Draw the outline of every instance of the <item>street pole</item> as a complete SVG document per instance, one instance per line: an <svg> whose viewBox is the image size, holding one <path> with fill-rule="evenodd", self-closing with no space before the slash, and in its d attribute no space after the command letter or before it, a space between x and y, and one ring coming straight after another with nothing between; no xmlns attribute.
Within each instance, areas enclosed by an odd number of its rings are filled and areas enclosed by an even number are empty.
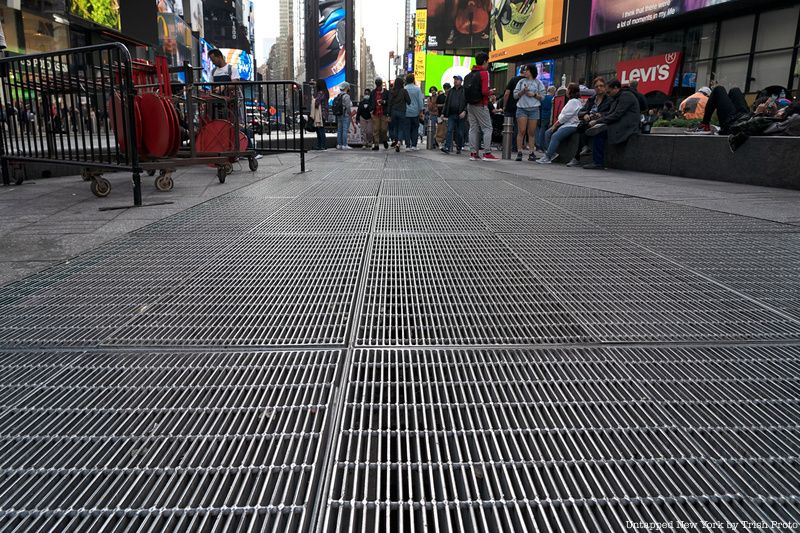
<svg viewBox="0 0 800 533"><path fill-rule="evenodd" d="M513 122L514 118L510 116L504 117L503 130L502 160L510 160L512 155Z"/></svg>

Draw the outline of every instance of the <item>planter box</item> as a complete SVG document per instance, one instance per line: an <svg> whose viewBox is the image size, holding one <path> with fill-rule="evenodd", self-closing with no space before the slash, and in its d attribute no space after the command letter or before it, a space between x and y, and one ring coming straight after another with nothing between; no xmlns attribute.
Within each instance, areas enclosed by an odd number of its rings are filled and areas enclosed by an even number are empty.
<svg viewBox="0 0 800 533"><path fill-rule="evenodd" d="M686 128L670 127L653 127L650 134L663 135L686 135Z"/></svg>

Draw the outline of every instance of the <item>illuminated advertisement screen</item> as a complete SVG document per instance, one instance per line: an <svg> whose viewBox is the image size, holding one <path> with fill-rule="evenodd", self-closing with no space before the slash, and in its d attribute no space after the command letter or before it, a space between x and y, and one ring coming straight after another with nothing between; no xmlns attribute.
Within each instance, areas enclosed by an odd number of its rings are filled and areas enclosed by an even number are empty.
<svg viewBox="0 0 800 533"><path fill-rule="evenodd" d="M538 74L537 78L547 87L556 85L554 82L555 60L545 60L537 62L532 63L536 66ZM528 64L526 63L517 65L516 74L521 75L522 68Z"/></svg>
<svg viewBox="0 0 800 533"><path fill-rule="evenodd" d="M427 9L427 38L426 49L431 50L451 50L462 49L489 48L490 19L492 10L492 0L428 0Z"/></svg>
<svg viewBox="0 0 800 533"><path fill-rule="evenodd" d="M592 6L590 28L590 35L597 35L626 28L637 25L656 21L673 16L716 5L726 3L732 0L662 0L658 1L650 0L592 0Z"/></svg>
<svg viewBox="0 0 800 533"><path fill-rule="evenodd" d="M254 80L254 72L252 55L243 50L237 49L221 48L220 51L223 55L227 63L238 70L240 80L246 81L250 81Z"/></svg>
<svg viewBox="0 0 800 533"><path fill-rule="evenodd" d="M467 75L475 64L474 58L470 57L439 55L428 53L426 57L426 85L429 87L433 86L440 88L446 83L453 84L453 76L460 75L463 79Z"/></svg>
<svg viewBox="0 0 800 533"><path fill-rule="evenodd" d="M562 36L563 14L564 4L563 0L494 0L495 7L492 18L492 38L490 60L495 61L558 45L561 43Z"/></svg>
<svg viewBox="0 0 800 533"><path fill-rule="evenodd" d="M121 24L119 0L72 0L70 3L70 13L74 15L113 29L121 30Z"/></svg>
<svg viewBox="0 0 800 533"><path fill-rule="evenodd" d="M202 70L202 77L203 81L210 82L212 79L212 73L214 66L209 58L208 53L215 48L213 45L203 38L200 38L199 43L200 58Z"/></svg>
<svg viewBox="0 0 800 533"><path fill-rule="evenodd" d="M344 0L320 0L319 5L319 61L320 67L319 78L325 80L329 89L330 98L334 98L339 92L338 86L346 80L346 9Z"/></svg>

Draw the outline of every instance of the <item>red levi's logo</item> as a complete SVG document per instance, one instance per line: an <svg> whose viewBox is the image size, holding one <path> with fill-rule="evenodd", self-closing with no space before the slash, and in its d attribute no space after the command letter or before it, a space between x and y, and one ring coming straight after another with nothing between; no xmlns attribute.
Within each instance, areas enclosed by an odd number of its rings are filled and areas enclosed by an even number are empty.
<svg viewBox="0 0 800 533"><path fill-rule="evenodd" d="M653 91L660 91L668 95L671 93L682 58L681 51L668 54L621 62L617 64L616 69L618 78L624 86L634 81L639 81L638 91L644 95Z"/></svg>

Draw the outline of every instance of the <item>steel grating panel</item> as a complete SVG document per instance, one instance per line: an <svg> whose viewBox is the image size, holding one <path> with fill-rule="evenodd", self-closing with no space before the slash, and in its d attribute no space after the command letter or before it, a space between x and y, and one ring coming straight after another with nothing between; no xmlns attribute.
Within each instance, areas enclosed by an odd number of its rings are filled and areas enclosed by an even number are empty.
<svg viewBox="0 0 800 533"><path fill-rule="evenodd" d="M0 415L0 454L4 459L0 475L0 529L71 531L107 530L147 525L187 531L228 531L227 527L260 527L266 530L303 531L311 496L336 365L343 353L334 351L307 352L217 353L87 353L66 367L58 380L34 390L34 399L23 408L6 409Z"/></svg>
<svg viewBox="0 0 800 533"><path fill-rule="evenodd" d="M105 341L109 345L149 345L176 346L181 345L252 346L323 345L344 344L349 327L351 311L366 242L366 235L279 235L253 234L240 241L210 262L200 271L182 280L180 288L165 295L156 303L134 317Z"/></svg>
<svg viewBox="0 0 800 533"><path fill-rule="evenodd" d="M292 176L291 177L269 178L228 193L226 197L278 198L293 198L299 196L321 182L318 180L311 180L306 177Z"/></svg>
<svg viewBox="0 0 800 533"><path fill-rule="evenodd" d="M520 178L508 177L507 180L511 183L527 191L535 196L542 198L596 198L601 197L620 198L624 197L623 195L599 189L577 186L559 182L536 179L533 180Z"/></svg>
<svg viewBox="0 0 800 533"><path fill-rule="evenodd" d="M350 168L341 168L334 170L325 176L325 181L330 180L334 181L339 180L349 180L368 179L373 180L381 178L383 170L379 168L362 168L358 169ZM347 165L343 163L342 167L347 167Z"/></svg>
<svg viewBox="0 0 800 533"><path fill-rule="evenodd" d="M701 234L671 234L665 235L637 234L630 238L642 246L699 272L725 285L793 315L800 319L800 233L774 233Z"/></svg>
<svg viewBox="0 0 800 533"><path fill-rule="evenodd" d="M630 522L643 523L713 520L732 522L770 520L793 522L800 520L800 471L797 460L800 427L773 428L769 417L759 419L760 403L740 393L740 382L724 382L696 371L692 360L713 361L712 372L731 373L743 358L757 367L763 354L769 360L779 354L796 368L800 358L799 348L735 347L730 348L501 350L356 350L345 384L345 397L335 445L323 531L330 532L385 530L525 532L542 531L622 532L630 529ZM691 405L712 405L718 402L714 391L724 388L736 404L753 409L757 416L739 420L735 415L711 426L672 416L648 387L670 376L660 364L678 364L683 373L676 386L693 385L681 398ZM759 382L764 391L779 387L775 405L797 415L797 389L782 388L788 379L796 385L797 373L772 366Z"/></svg>
<svg viewBox="0 0 800 533"><path fill-rule="evenodd" d="M447 182L459 196L474 198L518 198L528 196L528 192L506 181L497 179L495 180L447 180Z"/></svg>
<svg viewBox="0 0 800 533"><path fill-rule="evenodd" d="M552 198L548 200L566 210L596 223L609 231L621 233L687 233L773 232L796 231L798 227L748 217L653 200L629 197L617 197L613 198Z"/></svg>
<svg viewBox="0 0 800 533"><path fill-rule="evenodd" d="M486 228L462 199L456 198L432 197L382 197L379 202L376 227L376 232L411 233L415 232L434 233L478 233L485 232Z"/></svg>
<svg viewBox="0 0 800 533"><path fill-rule="evenodd" d="M215 199L173 216L165 219L136 231L135 234L183 232L194 233L233 233L238 234L249 230L256 224L272 216L291 200L287 198L243 198L221 198Z"/></svg>
<svg viewBox="0 0 800 533"><path fill-rule="evenodd" d="M479 168L469 169L461 167L454 167L452 168L438 168L438 172L441 177L447 180L465 181L485 181L487 180L502 181L508 176L492 170L488 168Z"/></svg>
<svg viewBox="0 0 800 533"><path fill-rule="evenodd" d="M476 214L478 218L484 221L490 230L499 233L579 233L591 233L603 231L598 225L567 212L544 201L523 193L519 198L464 198L464 200Z"/></svg>
<svg viewBox="0 0 800 533"><path fill-rule="evenodd" d="M399 179L422 180L440 180L441 178L439 174L434 170L432 169L419 168L415 167L412 169L395 169L389 168L381 170L379 174L382 179Z"/></svg>
<svg viewBox="0 0 800 533"><path fill-rule="evenodd" d="M377 196L381 181L377 180L357 180L325 181L313 188L305 192L303 196L314 197L373 197Z"/></svg>
<svg viewBox="0 0 800 533"><path fill-rule="evenodd" d="M381 184L380 197L455 197L457 196L451 187L443 181L439 179L430 181L403 179L384 179Z"/></svg>
<svg viewBox="0 0 800 533"><path fill-rule="evenodd" d="M376 200L372 198L351 197L347 198L326 198L300 197L285 205L281 211L281 216L269 219L262 223L255 226L252 233L368 233L371 227Z"/></svg>
<svg viewBox="0 0 800 533"><path fill-rule="evenodd" d="M571 342L588 339L586 333L513 254L496 237L469 235L376 235L366 280L365 293L357 344L364 346L413 345L494 344Z"/></svg>
<svg viewBox="0 0 800 533"><path fill-rule="evenodd" d="M534 236L503 236L503 240L530 268L541 284L557 298L578 323L595 338L604 341L662 341L784 339L800 337L800 321L792 321L782 316L615 236L603 235L542 234Z"/></svg>

